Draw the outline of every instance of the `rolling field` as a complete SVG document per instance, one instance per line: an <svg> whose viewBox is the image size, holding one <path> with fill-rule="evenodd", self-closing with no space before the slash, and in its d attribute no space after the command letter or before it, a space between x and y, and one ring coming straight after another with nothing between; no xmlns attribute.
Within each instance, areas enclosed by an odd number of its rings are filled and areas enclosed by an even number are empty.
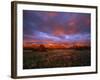
<svg viewBox="0 0 100 80"><path fill-rule="evenodd" d="M90 60L91 58L90 49L76 50L78 49L51 49L53 50L47 49L46 51L42 51L36 50L38 51L34 50L23 50L23 69L27 69L46 68L61 67L70 67L85 66L90 66L91 60Z"/></svg>

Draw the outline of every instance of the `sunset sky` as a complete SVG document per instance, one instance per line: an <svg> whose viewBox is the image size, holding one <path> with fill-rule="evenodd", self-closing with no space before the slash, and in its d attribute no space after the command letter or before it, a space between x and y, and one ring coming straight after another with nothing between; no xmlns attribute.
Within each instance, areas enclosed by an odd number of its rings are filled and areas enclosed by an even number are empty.
<svg viewBox="0 0 100 80"><path fill-rule="evenodd" d="M90 36L91 25L90 20L91 22L91 15L88 13L79 13L63 12L58 12L42 11L25 10L23 10L23 36L24 44L31 44L29 43L34 44L34 43L36 44L40 44L57 43L71 43L69 44L74 43L89 43L90 41L90 37L92 36Z"/></svg>

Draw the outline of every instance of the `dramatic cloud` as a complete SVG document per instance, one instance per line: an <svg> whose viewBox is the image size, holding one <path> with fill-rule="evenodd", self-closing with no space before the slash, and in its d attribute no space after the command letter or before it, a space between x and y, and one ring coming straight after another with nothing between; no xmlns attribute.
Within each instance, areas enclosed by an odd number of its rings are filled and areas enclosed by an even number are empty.
<svg viewBox="0 0 100 80"><path fill-rule="evenodd" d="M73 43L77 42L76 43L83 41L81 42L88 42L86 43L90 42L90 36L91 38L90 34L91 30L90 32L91 24L90 26L91 22L90 23L91 19L91 15L88 13L79 13L63 12L57 12L41 11L35 11L27 10L23 10L23 32L24 32L23 36L24 42L38 43L38 44L42 43L46 43L50 42L59 43L66 42L66 43L70 42L68 43L75 42Z"/></svg>

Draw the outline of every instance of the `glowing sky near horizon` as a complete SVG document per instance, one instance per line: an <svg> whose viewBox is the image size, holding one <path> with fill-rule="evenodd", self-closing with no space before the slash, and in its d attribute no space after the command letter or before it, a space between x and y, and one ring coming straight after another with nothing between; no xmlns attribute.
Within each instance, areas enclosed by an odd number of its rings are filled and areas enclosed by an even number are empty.
<svg viewBox="0 0 100 80"><path fill-rule="evenodd" d="M58 43L63 42L76 42L81 41L86 42L90 42L91 22L90 23L91 19L91 15L88 13L79 13L63 12L57 12L41 11L25 10L23 10L23 38L24 42L32 42L32 41L39 44L42 43L46 43L46 41Z"/></svg>

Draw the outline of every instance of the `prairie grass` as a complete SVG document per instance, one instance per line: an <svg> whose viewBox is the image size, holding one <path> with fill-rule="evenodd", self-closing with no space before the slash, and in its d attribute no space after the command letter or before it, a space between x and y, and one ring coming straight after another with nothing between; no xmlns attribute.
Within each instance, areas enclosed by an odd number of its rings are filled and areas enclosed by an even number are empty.
<svg viewBox="0 0 100 80"><path fill-rule="evenodd" d="M62 67L70 67L85 66L90 66L91 64L90 65L91 61L91 54L90 49L83 49L81 50L77 49L79 50L75 49L51 49L53 50L48 49L45 51L31 50L25 51L27 50L23 50L23 69L32 69L36 68L34 69L39 68L47 68Z"/></svg>

